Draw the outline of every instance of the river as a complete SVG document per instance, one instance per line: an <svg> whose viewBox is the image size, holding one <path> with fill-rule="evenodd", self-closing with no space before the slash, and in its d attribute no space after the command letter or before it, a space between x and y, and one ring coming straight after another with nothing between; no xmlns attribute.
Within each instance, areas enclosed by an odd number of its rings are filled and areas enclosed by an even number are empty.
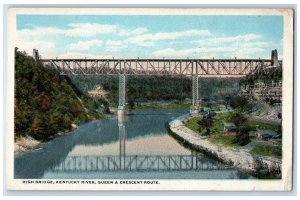
<svg viewBox="0 0 300 200"><path fill-rule="evenodd" d="M39 149L24 153L15 157L15 169L14 167L15 178L30 179L248 179L248 175L234 168L225 166L221 163L211 159L199 153L194 152L180 145L175 139L168 135L167 122L188 112L187 110L162 110L160 111L145 111L129 113L127 122L120 122L115 118L89 122L82 125L72 133L67 135L55 138L44 145Z"/></svg>

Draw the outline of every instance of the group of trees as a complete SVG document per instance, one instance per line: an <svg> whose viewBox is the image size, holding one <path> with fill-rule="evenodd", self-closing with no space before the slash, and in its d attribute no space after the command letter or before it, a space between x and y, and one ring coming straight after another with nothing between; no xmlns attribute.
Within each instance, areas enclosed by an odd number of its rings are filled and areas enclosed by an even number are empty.
<svg viewBox="0 0 300 200"><path fill-rule="evenodd" d="M191 99L192 95L192 80L188 77L157 76L137 76L129 75L126 79L126 84L127 100L132 106L137 103L151 101L161 101L176 100L181 101L187 99ZM107 76L104 75L100 76L96 76L88 77L82 76L70 77L75 85L83 92L87 92L94 89L95 87L100 86L108 93L108 100L113 105L117 105L118 101L118 76ZM220 99L225 98L228 102L228 97L237 95L239 88L238 80L229 80L207 79L199 79L199 90L201 98L216 99ZM220 91L226 91L226 95L220 96Z"/></svg>
<svg viewBox="0 0 300 200"><path fill-rule="evenodd" d="M234 112L232 113L228 113L228 115L226 118L226 122L231 122L235 124L237 128L237 131L235 137L231 142L233 143L231 144L237 144L241 146L243 146L249 143L250 141L249 132L251 131L251 127L243 125L247 120L244 116L244 115L238 112ZM215 117L216 115L215 113L211 112L207 115L205 115L198 121L199 129L205 128L207 130L206 131L205 135L209 136L210 135L214 133L211 133L211 129L216 121Z"/></svg>
<svg viewBox="0 0 300 200"><path fill-rule="evenodd" d="M73 85L68 77L60 76L56 71L42 67L39 63L35 62L33 58L29 56L24 52L16 50L15 55L15 107L14 111L15 115L15 138L21 137L30 136L38 140L47 140L55 135L59 132L70 130L72 123L78 124L84 122L92 117L98 117L101 115L94 110L102 105L107 104L104 100L100 100L96 101L84 95Z"/></svg>

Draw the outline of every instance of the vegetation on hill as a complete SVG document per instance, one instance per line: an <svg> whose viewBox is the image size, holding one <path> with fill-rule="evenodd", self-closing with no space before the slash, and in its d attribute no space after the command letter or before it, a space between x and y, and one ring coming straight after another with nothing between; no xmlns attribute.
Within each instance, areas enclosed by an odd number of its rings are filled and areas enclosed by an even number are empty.
<svg viewBox="0 0 300 200"><path fill-rule="evenodd" d="M108 105L108 103L101 99L95 100L83 94L74 86L69 78L65 76L60 76L56 71L42 67L41 65L36 63L32 57L28 56L25 52L16 51L15 58L15 107L14 111L15 117L15 139L28 136L41 141L46 141L60 132L64 132L72 129L72 124L77 124L77 125L90 119L102 117L100 113L95 110Z"/></svg>
<svg viewBox="0 0 300 200"><path fill-rule="evenodd" d="M192 80L188 77L157 76L134 76L128 75L126 81L127 103L133 105L140 102L157 101L164 101L175 100L182 101L186 99L191 99L192 95ZM118 76L106 76L70 76L75 85L83 92L87 92L94 89L95 87L100 86L108 93L108 99L111 104L115 106L118 102ZM201 98L216 99L221 99L226 96L237 95L239 87L238 80L229 80L207 79L199 79L199 92Z"/></svg>
<svg viewBox="0 0 300 200"><path fill-rule="evenodd" d="M247 76L244 80L239 83L242 85L253 85L258 82L262 82L266 84L269 84L273 82L277 82L282 81L282 68L281 66L277 68L274 68L256 71L254 74L250 75Z"/></svg>

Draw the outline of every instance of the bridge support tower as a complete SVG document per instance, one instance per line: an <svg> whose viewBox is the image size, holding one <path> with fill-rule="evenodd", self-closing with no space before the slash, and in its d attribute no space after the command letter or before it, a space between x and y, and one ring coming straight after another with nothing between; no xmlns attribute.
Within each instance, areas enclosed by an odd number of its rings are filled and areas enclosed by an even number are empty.
<svg viewBox="0 0 300 200"><path fill-rule="evenodd" d="M191 112L194 113L199 113L200 109L199 92L199 86L198 88L199 84L198 77L199 76L195 75L193 76L192 77L192 107Z"/></svg>
<svg viewBox="0 0 300 200"><path fill-rule="evenodd" d="M278 59L278 56L277 49L273 50L272 49L271 56L271 66L278 67L280 66Z"/></svg>
<svg viewBox="0 0 300 200"><path fill-rule="evenodd" d="M126 75L124 74L119 74L119 97L118 114L118 119L122 121L125 121L127 117L126 102Z"/></svg>
<svg viewBox="0 0 300 200"><path fill-rule="evenodd" d="M40 58L40 56L37 49L33 49L33 57L36 62L39 62Z"/></svg>

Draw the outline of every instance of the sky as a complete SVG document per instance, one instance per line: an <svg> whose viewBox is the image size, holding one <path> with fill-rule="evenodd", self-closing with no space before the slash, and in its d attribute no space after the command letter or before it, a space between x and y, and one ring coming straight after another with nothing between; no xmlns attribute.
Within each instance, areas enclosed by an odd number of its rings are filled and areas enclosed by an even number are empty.
<svg viewBox="0 0 300 200"><path fill-rule="evenodd" d="M278 49L279 58L282 59L283 45L283 16L217 16L213 15L209 16L189 15L130 15L123 16L111 15L17 15L17 27L16 44L19 49L26 52L31 56L33 48L38 49L42 58L131 58L218 58L222 59L239 58L259 58L270 59L271 55L271 50Z"/></svg>

